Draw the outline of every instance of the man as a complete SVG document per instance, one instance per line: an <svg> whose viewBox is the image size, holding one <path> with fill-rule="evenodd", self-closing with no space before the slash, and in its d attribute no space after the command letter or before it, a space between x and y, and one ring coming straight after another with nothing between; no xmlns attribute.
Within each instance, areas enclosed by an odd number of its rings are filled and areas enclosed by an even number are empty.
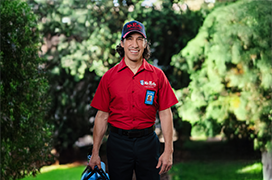
<svg viewBox="0 0 272 180"><path fill-rule="evenodd" d="M109 174L111 180L131 180L134 169L137 180L156 180L160 179L160 175L167 172L172 167L173 142L172 138L173 134L173 126L171 106L177 103L178 101L172 90L170 84L162 70L151 65L146 60L150 55L150 49L146 39L146 34L144 25L137 21L130 21L124 25L122 32L121 43L117 47L117 52L123 57L120 63L105 73L101 80L95 95L92 101L91 106L98 109L95 119L93 138L93 146L92 155L89 164L93 169L96 165L101 169L99 151L103 137L107 129L108 123L110 124L110 132L107 144L107 154ZM160 143L157 136L154 131L153 126L155 122L157 110L158 111L165 143L164 152L160 156Z"/></svg>

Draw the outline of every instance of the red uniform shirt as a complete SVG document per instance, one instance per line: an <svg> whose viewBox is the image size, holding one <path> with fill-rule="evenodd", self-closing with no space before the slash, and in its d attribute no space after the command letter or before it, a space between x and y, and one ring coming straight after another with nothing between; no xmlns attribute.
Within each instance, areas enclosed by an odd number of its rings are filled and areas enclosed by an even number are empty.
<svg viewBox="0 0 272 180"><path fill-rule="evenodd" d="M143 129L154 125L156 117L157 110L164 110L176 104L178 101L172 89L170 84L162 70L150 64L145 60L135 75L133 73L126 65L123 58L120 63L105 73L100 82L95 95L91 103L91 106L97 109L105 112L109 112L108 122L114 126L125 130L136 129Z"/></svg>

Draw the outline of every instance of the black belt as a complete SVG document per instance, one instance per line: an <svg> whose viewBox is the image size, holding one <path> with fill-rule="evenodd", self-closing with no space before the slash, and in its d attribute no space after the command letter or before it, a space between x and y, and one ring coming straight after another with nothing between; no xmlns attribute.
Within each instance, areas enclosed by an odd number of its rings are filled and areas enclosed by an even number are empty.
<svg viewBox="0 0 272 180"><path fill-rule="evenodd" d="M146 136L151 133L155 131L154 130L153 126L149 127L150 128L140 129L126 130L122 129L112 126L110 126L110 131L116 133L120 135L128 136L130 138L138 138Z"/></svg>

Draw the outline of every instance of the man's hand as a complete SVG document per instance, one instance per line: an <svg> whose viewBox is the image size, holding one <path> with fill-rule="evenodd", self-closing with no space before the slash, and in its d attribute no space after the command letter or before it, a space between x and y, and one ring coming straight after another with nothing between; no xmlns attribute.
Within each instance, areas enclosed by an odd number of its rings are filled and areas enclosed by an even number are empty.
<svg viewBox="0 0 272 180"><path fill-rule="evenodd" d="M156 168L162 167L159 173L160 175L167 172L171 169L173 162L173 156L172 158L173 150L173 121L171 108L166 109L161 111L159 111L159 115L161 123L161 126L165 144L165 148L163 153L160 157Z"/></svg>
<svg viewBox="0 0 272 180"><path fill-rule="evenodd" d="M171 169L173 162L172 153L170 153L164 152L160 157L158 161L158 163L156 167L156 168L160 168L161 166L161 169L159 173L160 175L167 172Z"/></svg>
<svg viewBox="0 0 272 180"><path fill-rule="evenodd" d="M99 155L92 155L89 162L89 166L93 169L92 170L96 167L94 166L98 166L99 169L101 169L101 160Z"/></svg>
<svg viewBox="0 0 272 180"><path fill-rule="evenodd" d="M89 166L93 169L96 167L94 166L98 166L99 169L101 169L101 160L99 154L99 149L101 145L103 137L107 129L107 122L109 115L109 113L108 112L104 112L100 110L99 109L96 115L93 133L93 144L92 155L89 162Z"/></svg>

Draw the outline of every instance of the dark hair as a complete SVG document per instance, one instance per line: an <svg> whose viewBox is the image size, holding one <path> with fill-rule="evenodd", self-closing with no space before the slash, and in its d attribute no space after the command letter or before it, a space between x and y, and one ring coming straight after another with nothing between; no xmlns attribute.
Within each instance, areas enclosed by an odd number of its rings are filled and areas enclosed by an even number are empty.
<svg viewBox="0 0 272 180"><path fill-rule="evenodd" d="M151 55L150 44L151 44L150 42L146 42L147 44L146 48L144 50L143 54L143 58L147 60L149 59ZM120 44L116 46L116 50L120 56L122 58L123 58L125 54L124 49L121 45L121 42Z"/></svg>

